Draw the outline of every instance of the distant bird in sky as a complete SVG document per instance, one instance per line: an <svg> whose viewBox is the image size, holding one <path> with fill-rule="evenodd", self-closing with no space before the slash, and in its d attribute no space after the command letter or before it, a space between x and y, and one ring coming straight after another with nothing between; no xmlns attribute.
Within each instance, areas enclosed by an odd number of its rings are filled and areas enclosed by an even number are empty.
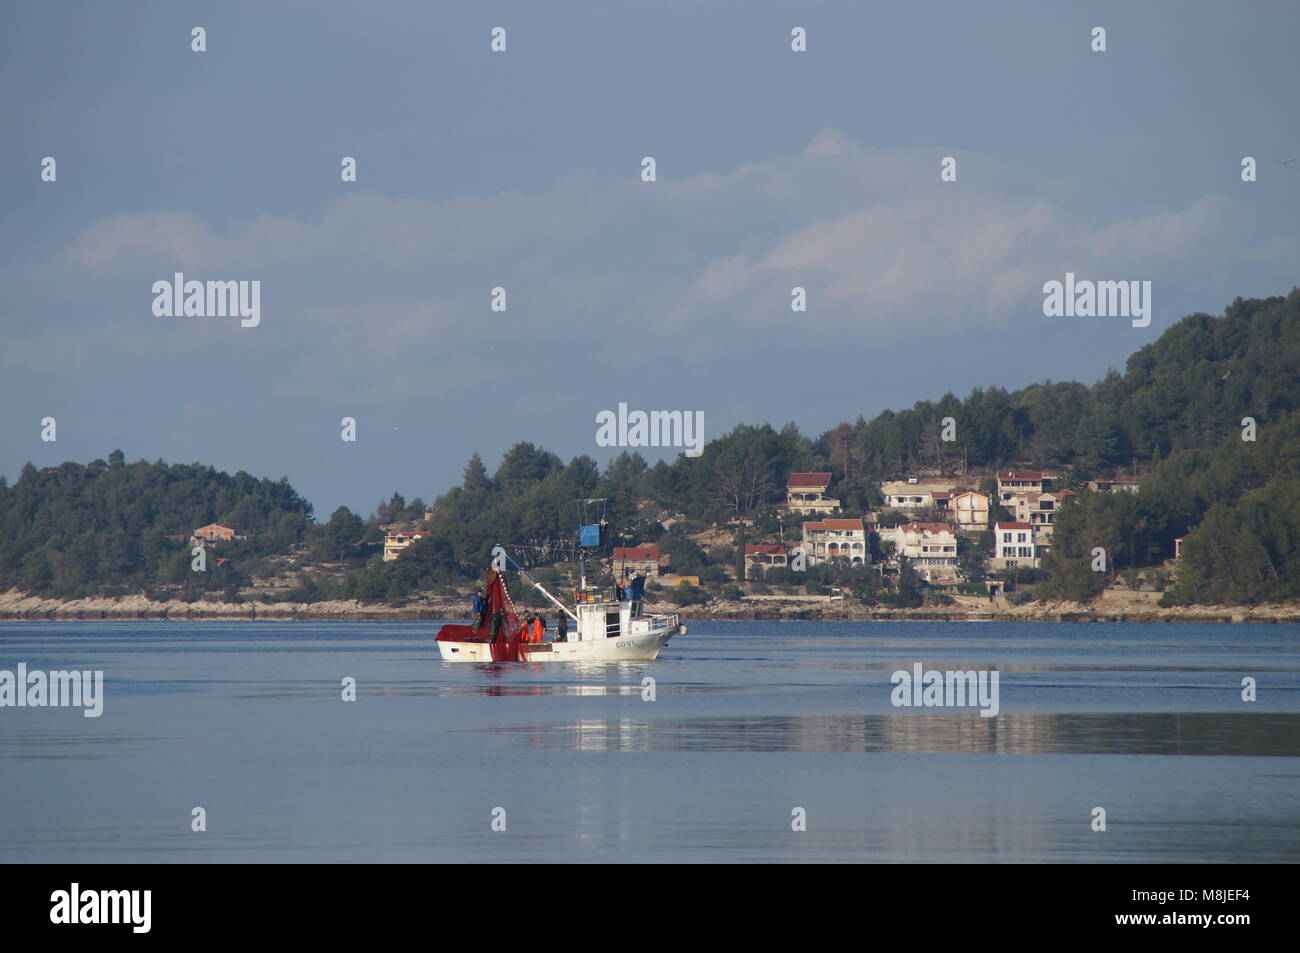
<svg viewBox="0 0 1300 953"><path fill-rule="evenodd" d="M1286 166L1296 161L1295 157L1285 161L1275 159L1275 161L1284 166Z"/></svg>

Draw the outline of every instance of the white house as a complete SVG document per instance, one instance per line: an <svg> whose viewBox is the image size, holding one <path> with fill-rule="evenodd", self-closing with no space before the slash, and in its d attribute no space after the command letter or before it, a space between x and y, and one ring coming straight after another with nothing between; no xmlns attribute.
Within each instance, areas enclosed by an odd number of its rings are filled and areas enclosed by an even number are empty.
<svg viewBox="0 0 1300 953"><path fill-rule="evenodd" d="M826 560L842 559L856 565L869 563L865 525L861 519L828 519L820 521L804 522L802 526L803 547L811 565Z"/></svg>
<svg viewBox="0 0 1300 953"><path fill-rule="evenodd" d="M994 526L994 545L993 568L1036 567L1040 564L1033 527L1028 522L997 522Z"/></svg>
<svg viewBox="0 0 1300 953"><path fill-rule="evenodd" d="M386 533L385 538L383 560L388 561L396 560L404 549L408 547L417 540L429 534L423 531L392 530Z"/></svg>
<svg viewBox="0 0 1300 953"><path fill-rule="evenodd" d="M884 506L895 509L914 510L930 509L936 506L936 497L948 503L952 495L953 487L947 483L927 483L904 481L893 481L880 484Z"/></svg>
<svg viewBox="0 0 1300 953"><path fill-rule="evenodd" d="M1010 503L1016 496L1034 493L1041 493L1050 488L1052 478L1039 471L998 471L997 476L997 491L999 501L1004 505Z"/></svg>
<svg viewBox="0 0 1300 953"><path fill-rule="evenodd" d="M989 515L989 498L984 494L968 490L953 493L949 503L949 518L959 529L966 530L981 531L987 527Z"/></svg>
<svg viewBox="0 0 1300 953"><path fill-rule="evenodd" d="M928 580L954 576L957 563L957 537L948 523L917 522L899 525L893 529L894 555L907 557L922 576Z"/></svg>

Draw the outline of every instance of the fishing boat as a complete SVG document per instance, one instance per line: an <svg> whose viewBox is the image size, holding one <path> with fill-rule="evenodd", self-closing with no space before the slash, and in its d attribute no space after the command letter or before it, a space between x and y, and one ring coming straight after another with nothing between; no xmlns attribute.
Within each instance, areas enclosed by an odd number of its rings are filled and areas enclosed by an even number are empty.
<svg viewBox="0 0 1300 953"><path fill-rule="evenodd" d="M528 641L529 633L520 621L500 571L488 569L485 590L486 608L473 625L446 625L440 630L436 640L443 661L484 662L523 661L539 662L560 661L653 661L673 636L687 633L677 614L651 613L644 612L643 576L624 587L589 587L583 572L582 584L573 591L574 600L572 610L520 568L520 576L535 587L574 624L561 639L556 630L549 629L541 642Z"/></svg>

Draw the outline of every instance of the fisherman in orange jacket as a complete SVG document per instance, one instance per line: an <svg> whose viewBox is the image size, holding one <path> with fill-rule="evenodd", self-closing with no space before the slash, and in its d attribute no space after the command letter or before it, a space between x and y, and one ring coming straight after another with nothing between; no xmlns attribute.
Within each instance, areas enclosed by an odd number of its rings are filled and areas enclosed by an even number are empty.
<svg viewBox="0 0 1300 953"><path fill-rule="evenodd" d="M545 623L543 618L539 615L533 620L532 627L532 641L537 644L544 644L545 636Z"/></svg>

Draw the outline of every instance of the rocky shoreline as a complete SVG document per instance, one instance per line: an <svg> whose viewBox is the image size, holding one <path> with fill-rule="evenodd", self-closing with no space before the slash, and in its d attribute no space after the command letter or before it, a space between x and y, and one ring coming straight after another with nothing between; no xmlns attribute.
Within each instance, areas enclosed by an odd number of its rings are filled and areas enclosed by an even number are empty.
<svg viewBox="0 0 1300 953"><path fill-rule="evenodd" d="M1106 593L1093 604L1047 602L1016 606L969 596L950 606L894 609L807 597L744 599L677 608L667 603L647 606L653 611L678 611L684 619L733 620L913 621L1078 622L1225 622L1300 623L1300 602L1254 606L1213 605L1163 608L1156 605L1156 593ZM356 600L309 603L270 602L154 601L142 595L65 600L49 599L13 590L0 595L0 619L53 621L142 620L441 620L466 618L464 600L436 599L414 600L402 606L362 603Z"/></svg>

